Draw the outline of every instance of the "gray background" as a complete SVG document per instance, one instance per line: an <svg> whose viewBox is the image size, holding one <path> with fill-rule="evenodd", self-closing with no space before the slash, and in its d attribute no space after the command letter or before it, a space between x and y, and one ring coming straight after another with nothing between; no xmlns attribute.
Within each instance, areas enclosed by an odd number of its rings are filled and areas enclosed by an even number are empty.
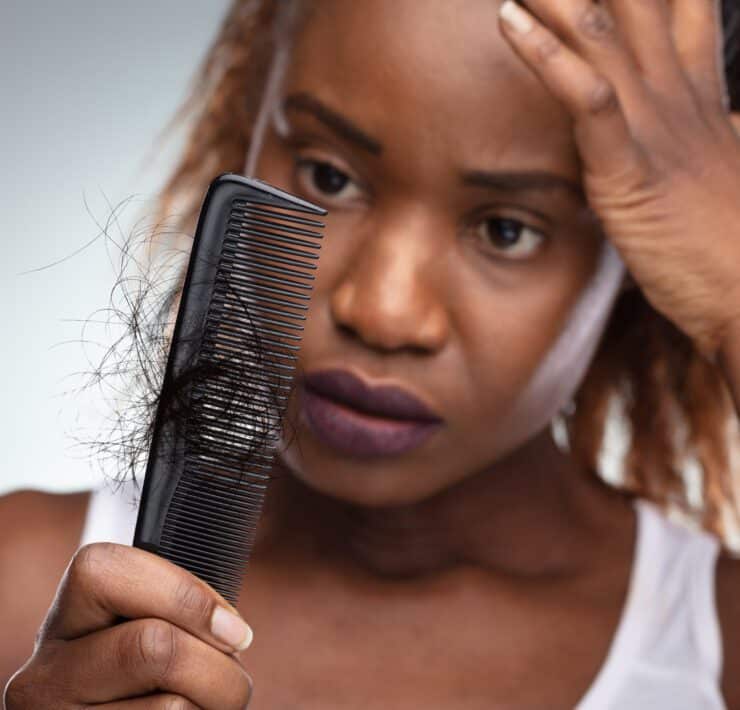
<svg viewBox="0 0 740 710"><path fill-rule="evenodd" d="M3 243L0 264L0 305L4 335L0 361L2 380L0 493L19 488L37 488L54 491L87 489L100 481L101 471L74 443L82 422L95 422L95 396L79 397L72 393L80 381L74 377L103 353L98 346L81 344L81 321L105 306L116 275L103 239L70 257L99 233L95 221L105 222L113 204L135 197L119 215L122 229L147 213L181 142L181 133L165 145L164 151L153 157L153 143L185 95L189 80L217 31L228 0L139 0L120 2L96 0L0 1L0 161L0 237ZM25 275L20 274L67 258L63 263Z"/></svg>

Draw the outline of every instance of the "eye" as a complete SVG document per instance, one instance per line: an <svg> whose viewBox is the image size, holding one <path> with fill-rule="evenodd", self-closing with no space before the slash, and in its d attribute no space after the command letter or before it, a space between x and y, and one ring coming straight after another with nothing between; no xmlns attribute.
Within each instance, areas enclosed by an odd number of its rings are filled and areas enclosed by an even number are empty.
<svg viewBox="0 0 740 710"><path fill-rule="evenodd" d="M339 198L346 199L348 195L353 198L362 193L350 177L330 163L306 158L296 160L296 169L298 180L308 192L321 197L335 200Z"/></svg>
<svg viewBox="0 0 740 710"><path fill-rule="evenodd" d="M509 218L491 217L481 222L476 231L486 243L487 248L492 248L497 254L509 259L525 259L531 256L541 248L546 236L540 231L517 220Z"/></svg>

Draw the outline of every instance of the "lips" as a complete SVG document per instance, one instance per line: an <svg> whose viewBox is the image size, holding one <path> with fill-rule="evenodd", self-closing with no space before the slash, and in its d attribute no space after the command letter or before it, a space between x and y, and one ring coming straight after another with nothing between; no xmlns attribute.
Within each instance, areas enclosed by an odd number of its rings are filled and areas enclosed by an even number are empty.
<svg viewBox="0 0 740 710"><path fill-rule="evenodd" d="M327 369L308 373L303 376L304 385L307 389L327 398L337 401L364 413L386 418L419 422L442 422L441 417L420 399L406 390L392 385L371 386L346 369Z"/></svg>
<svg viewBox="0 0 740 710"><path fill-rule="evenodd" d="M346 369L336 368L311 372L302 377L301 418L319 441L342 455L357 458L369 458L398 456L420 447L443 426L443 421L430 406L404 388L392 385L371 385Z"/></svg>

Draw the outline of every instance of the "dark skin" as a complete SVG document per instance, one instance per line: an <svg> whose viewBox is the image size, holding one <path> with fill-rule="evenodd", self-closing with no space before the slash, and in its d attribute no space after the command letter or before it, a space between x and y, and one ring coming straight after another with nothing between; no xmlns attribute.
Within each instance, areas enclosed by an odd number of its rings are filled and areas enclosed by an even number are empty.
<svg viewBox="0 0 740 710"><path fill-rule="evenodd" d="M628 191L614 176L637 176L636 169L597 173L598 141L620 136L617 112L577 114L577 89L591 97L587 67L597 60L587 44L576 56L574 36L557 56L570 57L571 95L557 94L556 63L525 66L527 49L496 23L497 4L474 0L437 3L426 12L415 2L346 3L326 0L301 32L286 79L284 96L311 94L352 121L383 146L380 153L345 140L307 109L285 108L292 133L282 136L271 126L258 160L257 176L324 204L330 213L301 356L304 370L333 365L351 367L373 379L402 383L423 396L445 418L445 427L422 447L397 458L359 460L336 454L299 426L296 441L282 453L238 609L255 631L255 645L237 655L254 680L252 707L351 708L574 708L603 664L623 608L635 548L635 517L631 503L554 447L547 431L533 431L522 441L507 432L505 416L555 338L591 273L604 236L621 241L631 272L652 302L721 363L736 398L740 364L732 299L708 293L691 269L696 257L661 259L654 249L637 249L636 231L650 209L673 217L662 229L701 222L699 191L684 180L676 205L658 202L643 179L640 206L603 197ZM43 658L67 684L71 703L131 698L144 688L185 696L199 707L229 708L243 706L245 682L229 649L207 630L215 596L187 574L141 550L95 545L92 554L76 555L42 629L38 651L16 682L13 709L45 706L38 681ZM4 622L27 641L8 653L5 673L21 664L79 534L86 498L67 499L67 513L55 528L68 531L34 600L23 602L36 613L21 622L3 604ZM740 588L738 564L723 558L718 569L718 604L724 637L723 691L729 708L740 707L740 615L734 601ZM184 636L157 681L136 676L135 632L121 643L121 628L154 617L166 620ZM572 181L583 190L461 186L457 173L472 170L544 170ZM30 573L30 553L15 554L19 528L4 513L24 505L31 520L43 520L43 502L10 496L0 501L1 580ZM129 660L94 670L96 698L89 697L92 676L66 664L60 651ZM566 40L568 24L544 0L528 4L544 21L528 41L541 42L549 22ZM295 160L328 163L348 179L334 195L321 194L315 166ZM527 226L513 246L498 239L496 218L516 219ZM735 208L720 189L711 213L727 225ZM663 285L677 280L697 286L692 298L675 299ZM728 156L731 136L713 113L712 134ZM716 260L715 282L732 256L728 240ZM717 178L740 181L740 157ZM613 79L616 53L599 70ZM211 673L186 673L197 658ZM17 584L2 591L18 605ZM112 628L116 613L135 620ZM681 256L679 233L669 251ZM620 16L625 32L634 17ZM720 94L705 94L707 106ZM295 400L288 414L297 421Z"/></svg>

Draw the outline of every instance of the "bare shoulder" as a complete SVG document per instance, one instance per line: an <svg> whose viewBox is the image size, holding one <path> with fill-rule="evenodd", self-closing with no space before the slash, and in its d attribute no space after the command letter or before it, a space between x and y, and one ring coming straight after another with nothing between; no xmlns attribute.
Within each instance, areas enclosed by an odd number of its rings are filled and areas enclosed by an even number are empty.
<svg viewBox="0 0 740 710"><path fill-rule="evenodd" d="M0 690L11 675L32 652L35 634L45 615L68 563L78 546L87 508L90 491L60 494L31 490L19 490L0 497L0 624L3 629L3 640L0 644Z"/></svg>
<svg viewBox="0 0 740 710"><path fill-rule="evenodd" d="M728 708L735 708L740 707L740 560L722 553L718 559L716 581L716 594L718 614L721 628L723 651L723 669L722 688Z"/></svg>

